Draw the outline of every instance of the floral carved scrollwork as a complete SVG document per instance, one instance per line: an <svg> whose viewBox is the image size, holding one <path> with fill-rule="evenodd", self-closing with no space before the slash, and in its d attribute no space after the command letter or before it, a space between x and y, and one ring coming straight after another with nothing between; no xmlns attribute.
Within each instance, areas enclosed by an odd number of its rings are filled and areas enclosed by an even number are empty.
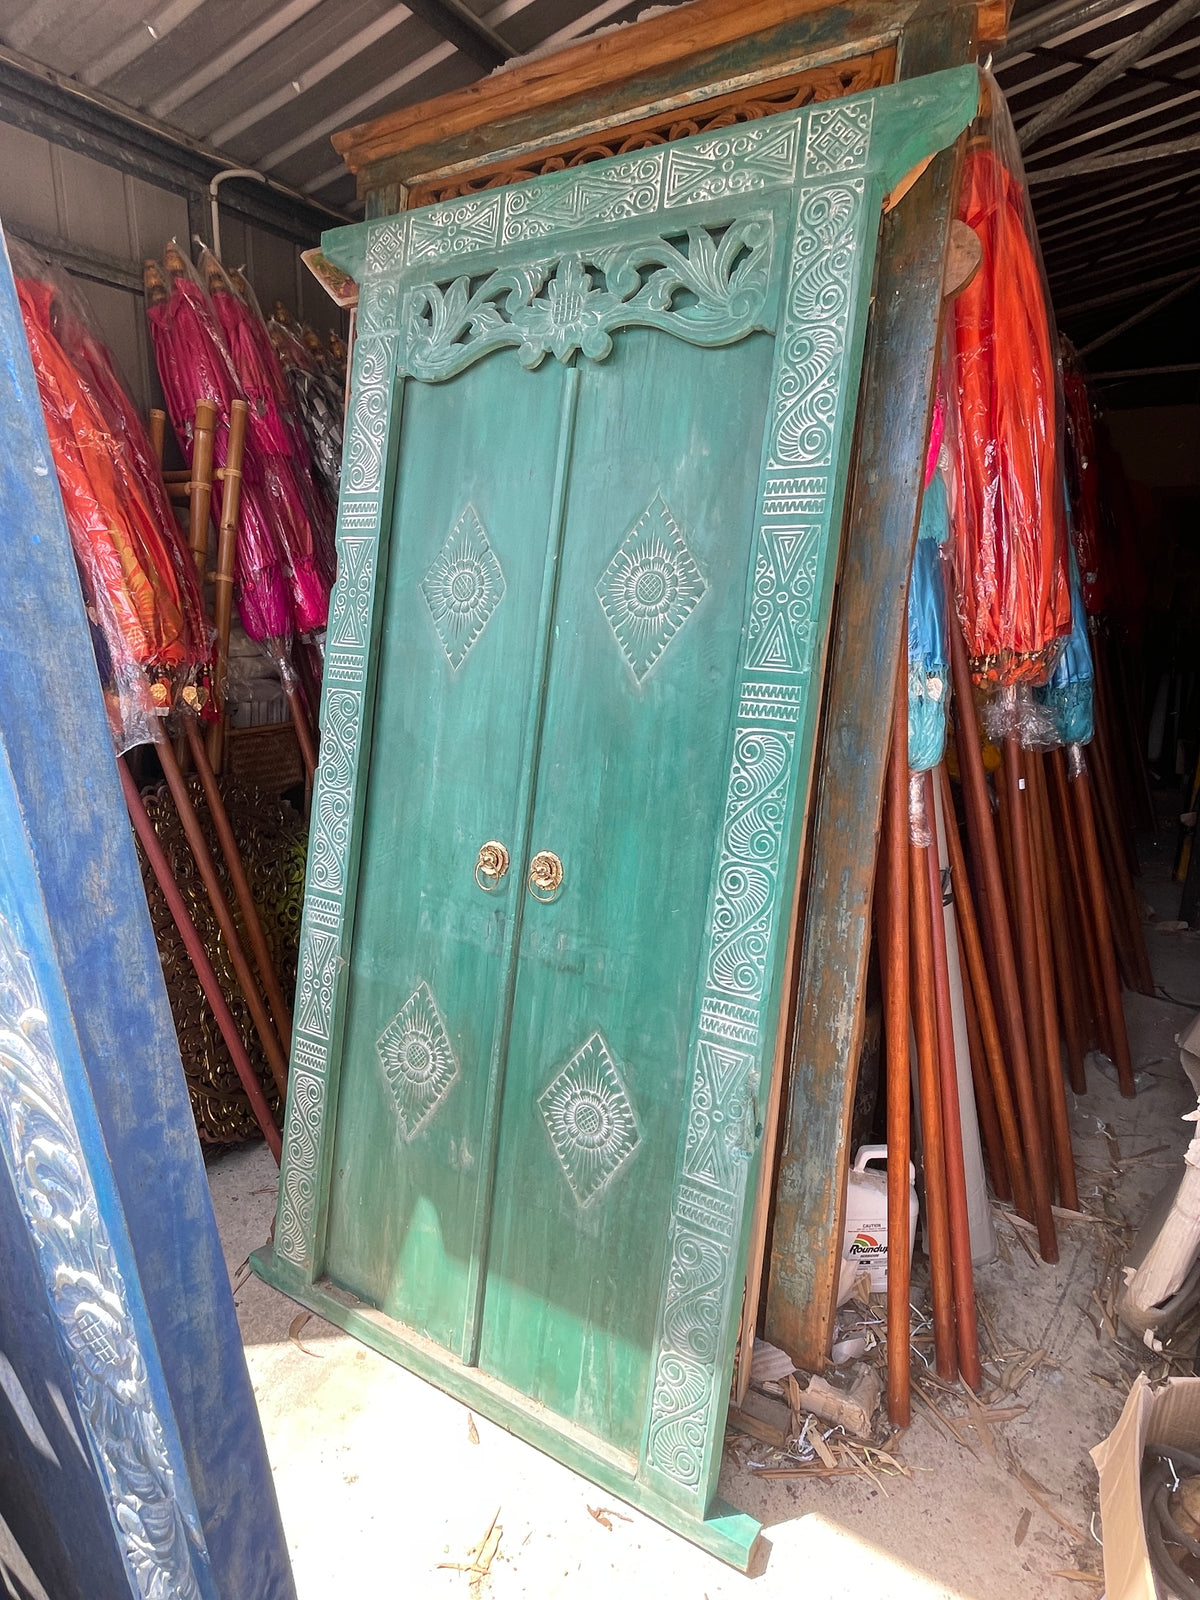
<svg viewBox="0 0 1200 1600"><path fill-rule="evenodd" d="M144 1600L200 1600L196 1568L208 1566L204 1538L194 1506L184 1501L151 1391L126 1286L97 1197L31 961L0 913L0 1153L25 1221L66 1349L79 1409L134 1593Z"/></svg>
<svg viewBox="0 0 1200 1600"><path fill-rule="evenodd" d="M613 332L626 327L657 327L691 343L707 347L730 343L767 324L773 243L773 217L764 215L743 219L723 229L691 228L673 240L657 236L637 243L568 254L494 272L480 282L461 276L444 285L429 283L409 291L404 316L404 366L411 375L428 382L449 378L497 348L516 347L522 365L536 368L549 353L566 362L577 349L592 360L602 361L611 353Z"/></svg>

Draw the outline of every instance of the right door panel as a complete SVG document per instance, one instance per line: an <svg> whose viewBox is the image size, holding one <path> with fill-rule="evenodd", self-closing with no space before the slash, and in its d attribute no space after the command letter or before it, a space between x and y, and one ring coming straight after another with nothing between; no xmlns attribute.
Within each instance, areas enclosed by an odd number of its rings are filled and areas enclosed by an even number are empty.
<svg viewBox="0 0 1200 1600"><path fill-rule="evenodd" d="M530 850L552 850L563 860L564 884L551 904L526 899L508 1058L480 1361L482 1368L636 1460L647 1395L666 1242L661 1220L670 1203L688 1098L686 1064L704 941L712 852L725 800L730 719L755 523L755 500L774 341L761 332L723 349L702 351L658 330L630 330L604 363L580 362L580 392Z"/></svg>

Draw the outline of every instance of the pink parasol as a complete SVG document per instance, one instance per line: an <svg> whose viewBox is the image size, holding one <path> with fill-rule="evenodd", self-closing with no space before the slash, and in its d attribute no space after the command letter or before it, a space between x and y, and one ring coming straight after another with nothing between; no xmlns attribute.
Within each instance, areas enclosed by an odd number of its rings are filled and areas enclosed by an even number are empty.
<svg viewBox="0 0 1200 1600"><path fill-rule="evenodd" d="M174 242L166 251L167 275L154 260L144 263L147 310L164 397L173 428L190 463L192 451L192 420L197 399L208 399L218 407L213 459L218 470L226 464L232 401L244 398L211 306ZM286 643L295 626L281 555L251 461L244 464L236 570L237 601L244 629L252 639L273 644L272 654L286 655ZM220 501L220 478L214 482L214 494Z"/></svg>

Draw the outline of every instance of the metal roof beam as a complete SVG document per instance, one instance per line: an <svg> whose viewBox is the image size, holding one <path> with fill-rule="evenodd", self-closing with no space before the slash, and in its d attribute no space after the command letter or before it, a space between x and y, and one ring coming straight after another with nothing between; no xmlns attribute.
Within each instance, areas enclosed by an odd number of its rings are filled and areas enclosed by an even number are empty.
<svg viewBox="0 0 1200 1600"><path fill-rule="evenodd" d="M1140 281L1128 284L1122 288L1078 302L1054 308L1057 318L1081 316L1089 312L1136 297L1147 292L1194 277L1194 271L1190 268L1146 281Z"/></svg>
<svg viewBox="0 0 1200 1600"><path fill-rule="evenodd" d="M1173 34L1200 11L1200 0L1177 0L1157 20L1127 40L1075 84L1056 97L1022 128L1019 141L1023 150L1088 101Z"/></svg>
<svg viewBox="0 0 1200 1600"><path fill-rule="evenodd" d="M489 72L513 57L516 52L485 21L474 14L459 0L407 0L412 12L469 59Z"/></svg>
<svg viewBox="0 0 1200 1600"><path fill-rule="evenodd" d="M1190 277L1113 327L1094 338L1079 350L1078 354L1083 357L1106 344L1153 315L1190 291L1200 282L1200 273L1193 273Z"/></svg>
<svg viewBox="0 0 1200 1600"><path fill-rule="evenodd" d="M1035 169L1026 173L1026 181L1030 186L1128 166L1143 164L1200 150L1200 135L1193 135L1185 138L1154 145L1090 156L1047 169Z"/></svg>
<svg viewBox="0 0 1200 1600"><path fill-rule="evenodd" d="M1127 0L1116 3L1112 0L1062 0L1062 3L1044 6L1010 27L1004 47L996 56L996 66L1010 64L1014 58L1048 41L1077 31L1087 24L1098 26L1109 20L1115 20L1151 2L1146 0L1130 5Z"/></svg>

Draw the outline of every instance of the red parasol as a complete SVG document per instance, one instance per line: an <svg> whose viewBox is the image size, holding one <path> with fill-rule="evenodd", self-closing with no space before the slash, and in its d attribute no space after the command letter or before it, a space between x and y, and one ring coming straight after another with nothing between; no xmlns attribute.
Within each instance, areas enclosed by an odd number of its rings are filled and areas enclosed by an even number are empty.
<svg viewBox="0 0 1200 1600"><path fill-rule="evenodd" d="M206 398L218 407L213 457L218 469L225 467L232 400L244 398L224 345L212 308L174 243L165 252L169 279L155 261L144 263L147 308L159 374L171 423L190 463L192 448L192 420L197 399ZM274 641L273 654L282 654L293 631L293 617L281 556L251 468L247 466L243 481L236 572L238 606L246 633L258 642ZM219 478L213 488L219 503Z"/></svg>
<svg viewBox="0 0 1200 1600"><path fill-rule="evenodd" d="M1070 632L1071 620L1057 423L1055 358L1040 271L1026 227L1024 188L989 146L968 151L964 168L958 216L977 232L983 246L981 268L954 306L952 398L957 403L955 467L954 546L959 608L976 679L1004 685L1043 680L1057 640Z"/></svg>
<svg viewBox="0 0 1200 1600"><path fill-rule="evenodd" d="M172 676L181 669L206 660L207 636L196 639L189 626L166 535L123 457L122 444L109 429L95 397L60 345L54 331L55 288L39 279L19 277L16 285L72 543L84 580L87 603L101 624L116 667L127 657L145 674L155 709L166 712L172 702Z"/></svg>

